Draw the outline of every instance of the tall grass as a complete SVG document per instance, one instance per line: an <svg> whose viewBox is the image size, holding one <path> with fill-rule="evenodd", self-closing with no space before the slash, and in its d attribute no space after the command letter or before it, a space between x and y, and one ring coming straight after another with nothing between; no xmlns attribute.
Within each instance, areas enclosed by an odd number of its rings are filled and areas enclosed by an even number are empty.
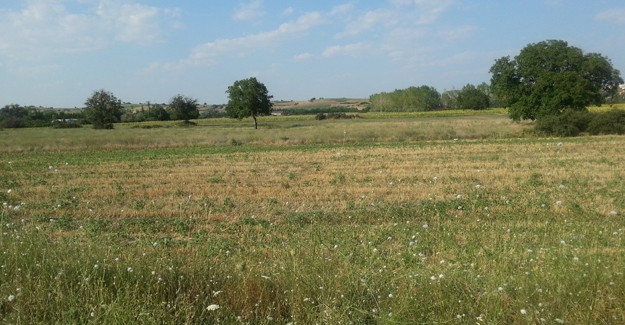
<svg viewBox="0 0 625 325"><path fill-rule="evenodd" d="M153 122L118 124L114 130L94 130L86 127L78 129L50 129L46 128L26 129L7 129L0 132L0 152L27 152L118 149L131 148L160 148L169 147L249 145L280 145L358 143L409 141L462 138L467 139L502 138L519 137L524 135L529 125L511 122L506 116L493 111L488 114L459 115L462 111L451 111L425 114L381 114L377 113L359 114L364 118L349 120L335 120L317 121L312 117L268 117L260 118L260 130L254 130L249 120L216 119L199 120L197 127L181 127L173 122Z"/></svg>
<svg viewBox="0 0 625 325"><path fill-rule="evenodd" d="M502 139L468 140L451 140L368 143L347 142L327 145L186 147L145 149L95 150L34 151L10 150L0 158L0 323L82 323L115 324L127 323L372 324L457 323L484 324L520 323L617 324L624 322L625 289L624 264L625 230L624 137L590 137L571 139Z"/></svg>

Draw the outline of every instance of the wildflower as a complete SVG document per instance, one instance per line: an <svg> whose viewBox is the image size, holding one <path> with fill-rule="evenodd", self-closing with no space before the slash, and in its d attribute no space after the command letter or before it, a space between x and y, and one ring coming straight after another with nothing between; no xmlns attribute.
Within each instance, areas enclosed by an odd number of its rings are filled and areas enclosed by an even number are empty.
<svg viewBox="0 0 625 325"><path fill-rule="evenodd" d="M133 268L132 267L128 267L127 270L130 274L131 273L133 272Z"/></svg>
<svg viewBox="0 0 625 325"><path fill-rule="evenodd" d="M563 202L559 200L554 203L557 205L562 205Z"/></svg>
<svg viewBox="0 0 625 325"><path fill-rule="evenodd" d="M615 210L611 210L609 213L609 214L614 216L618 214L619 213Z"/></svg>
<svg viewBox="0 0 625 325"><path fill-rule="evenodd" d="M7 297L7 301L10 302L14 301L15 300L15 296L14 295L10 295Z"/></svg>
<svg viewBox="0 0 625 325"><path fill-rule="evenodd" d="M216 304L212 304L210 305L206 308L208 311L212 311L216 310L220 308L220 306Z"/></svg>
<svg viewBox="0 0 625 325"><path fill-rule="evenodd" d="M475 189L480 189L481 187L480 183L479 185L478 183L476 186L475 184Z"/></svg>
<svg viewBox="0 0 625 325"><path fill-rule="evenodd" d="M520 312L521 314L526 315L527 314L527 310L525 309L521 309Z"/></svg>
<svg viewBox="0 0 625 325"><path fill-rule="evenodd" d="M12 189L8 189L7 192L9 195L12 191Z"/></svg>
<svg viewBox="0 0 625 325"><path fill-rule="evenodd" d="M555 322L556 322L560 324L564 324L564 320L557 318L556 317Z"/></svg>

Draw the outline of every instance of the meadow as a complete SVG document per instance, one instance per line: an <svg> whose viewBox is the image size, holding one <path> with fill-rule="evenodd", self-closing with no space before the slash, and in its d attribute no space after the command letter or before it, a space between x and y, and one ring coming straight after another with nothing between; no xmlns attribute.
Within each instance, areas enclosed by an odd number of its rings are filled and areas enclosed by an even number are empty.
<svg viewBox="0 0 625 325"><path fill-rule="evenodd" d="M372 114L353 120L315 121L310 117L273 117L260 120L260 130L252 130L250 121L208 120L188 129L168 124L117 125L115 130L67 129L0 130L0 323L17 324L81 323L112 324L619 324L625 323L625 136L610 136L558 139L532 136L529 125L510 122L504 114L413 115Z"/></svg>

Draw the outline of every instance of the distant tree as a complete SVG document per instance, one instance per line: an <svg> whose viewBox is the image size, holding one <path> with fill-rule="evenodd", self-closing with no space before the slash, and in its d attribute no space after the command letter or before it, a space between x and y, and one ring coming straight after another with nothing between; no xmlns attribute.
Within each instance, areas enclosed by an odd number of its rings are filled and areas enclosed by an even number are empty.
<svg viewBox="0 0 625 325"><path fill-rule="evenodd" d="M480 110L488 108L490 104L489 96L484 92L475 86L471 84L466 84L462 89L457 96L457 104L459 109L469 109Z"/></svg>
<svg viewBox="0 0 625 325"><path fill-rule="evenodd" d="M85 111L86 118L93 124L94 129L113 129L113 123L120 122L123 113L121 101L116 98L112 93L104 90L99 90L93 92L92 96L87 99L85 103L86 108Z"/></svg>
<svg viewBox="0 0 625 325"><path fill-rule="evenodd" d="M26 126L26 121L28 113L27 109L19 105L15 104L11 104L3 107L0 111L0 127L5 128L20 128Z"/></svg>
<svg viewBox="0 0 625 325"><path fill-rule="evenodd" d="M584 54L581 49L569 46L567 42L559 40L549 40L527 45L513 60L508 56L498 59L490 70L492 74L491 82L492 90L502 105L509 108L510 117L515 120L526 119L534 120L541 117L560 113L566 110L585 110L588 105L599 105L616 94L618 87L623 81L618 70L613 67L610 60L600 54L594 53Z"/></svg>
<svg viewBox="0 0 625 325"><path fill-rule="evenodd" d="M389 93L385 92L371 95L369 101L370 109L374 111L426 111L441 107L441 95L435 88L424 85L417 87L411 87L404 89L399 89Z"/></svg>
<svg viewBox="0 0 625 325"><path fill-rule="evenodd" d="M157 121L166 121L170 120L170 115L168 111L163 108L163 106L159 104L154 104L148 107L147 118L148 120Z"/></svg>
<svg viewBox="0 0 625 325"><path fill-rule="evenodd" d="M191 119L196 119L199 115L199 111L197 101L197 99L190 98L179 94L173 97L168 104L170 115L171 120L183 120L187 122Z"/></svg>
<svg viewBox="0 0 625 325"><path fill-rule="evenodd" d="M225 109L228 115L233 118L241 119L247 117L252 117L255 129L258 129L257 117L271 114L273 106L271 99L274 96L269 95L266 86L253 77L251 78L235 81L233 85L228 87L227 92L229 100Z"/></svg>
<svg viewBox="0 0 625 325"><path fill-rule="evenodd" d="M445 90L441 95L441 106L446 109L457 109L458 107L458 95L460 91L461 90L452 89L454 90Z"/></svg>

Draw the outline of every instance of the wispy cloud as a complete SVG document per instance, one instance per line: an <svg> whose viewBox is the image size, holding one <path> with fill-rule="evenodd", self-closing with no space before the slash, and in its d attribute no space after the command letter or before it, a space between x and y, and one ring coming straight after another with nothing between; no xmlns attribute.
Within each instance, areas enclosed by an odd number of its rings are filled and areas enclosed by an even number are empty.
<svg viewBox="0 0 625 325"><path fill-rule="evenodd" d="M253 1L241 4L236 8L234 13L232 17L234 21L239 21L252 20L257 19L262 17L266 14L263 9L263 0L253 0Z"/></svg>
<svg viewBox="0 0 625 325"><path fill-rule="evenodd" d="M356 57L361 55L370 50L371 46L368 44L362 43L353 43L353 44L330 46L323 51L322 56L326 58L332 58L342 56Z"/></svg>
<svg viewBox="0 0 625 325"><path fill-rule="evenodd" d="M72 11L61 1L33 0L27 2L24 7L16 10L6 10L0 11L0 43L0 55L15 59L40 59L48 56L76 52L92 51L106 47L113 41L145 45L163 40L165 36L165 20L175 18L177 11L168 9L161 9L132 2L128 3L111 0L101 0L89 10L77 11Z"/></svg>
<svg viewBox="0 0 625 325"><path fill-rule="evenodd" d="M619 9L614 9L606 11L604 11L596 15L596 19L602 21L608 21L621 25L625 24L625 8L621 8Z"/></svg>
<svg viewBox="0 0 625 325"><path fill-rule="evenodd" d="M318 12L311 12L301 16L296 20L279 25L276 29L270 31L258 33L236 38L225 39L221 39L206 43L199 46L192 50L190 54L186 59L172 63L158 63L152 64L151 68L182 69L190 67L205 66L209 66L214 64L219 60L220 56L235 53L239 55L243 55L247 52L262 48L269 48L286 39L292 37L305 33L311 29L324 23L325 21L324 17Z"/></svg>
<svg viewBox="0 0 625 325"><path fill-rule="evenodd" d="M357 19L347 24L344 31L336 35L337 38L342 38L351 36L355 36L367 31L371 30L381 25L392 25L396 23L397 13L386 9L379 9L375 10L369 11L363 14Z"/></svg>
<svg viewBox="0 0 625 325"><path fill-rule="evenodd" d="M296 55L293 57L293 61L298 62L303 62L308 61L314 58L314 55L310 53L303 53Z"/></svg>

